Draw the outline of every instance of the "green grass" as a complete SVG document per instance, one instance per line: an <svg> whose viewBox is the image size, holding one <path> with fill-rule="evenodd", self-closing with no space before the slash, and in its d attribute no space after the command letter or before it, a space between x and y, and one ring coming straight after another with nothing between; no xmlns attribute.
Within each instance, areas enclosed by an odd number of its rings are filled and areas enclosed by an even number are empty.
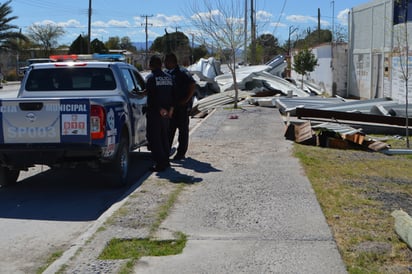
<svg viewBox="0 0 412 274"><path fill-rule="evenodd" d="M61 257L63 253L63 251L58 251L53 253L52 253L46 261L45 265L44 265L37 270L36 273L39 274L43 273L43 271L47 269L47 267L51 265L54 261Z"/></svg>
<svg viewBox="0 0 412 274"><path fill-rule="evenodd" d="M181 183L171 192L166 202L159 207L156 216L155 220L151 226L149 232L149 237L141 239L123 239L115 238L110 241L99 256L99 259L106 260L112 260L127 259L127 262L122 267L118 274L128 274L133 273L133 269L136 262L143 256L163 256L174 255L182 253L187 241L186 235L180 232L175 233L175 239L167 240L157 240L151 239L157 231L162 223L168 216L172 207L173 207L184 188L185 184Z"/></svg>
<svg viewBox="0 0 412 274"><path fill-rule="evenodd" d="M104 251L100 254L99 259L107 260L126 259L138 259L144 256L166 256L171 255L180 254L185 246L186 242L186 237L183 233L179 233L176 240L162 240L140 239L112 239L108 244Z"/></svg>
<svg viewBox="0 0 412 274"><path fill-rule="evenodd" d="M406 244L400 241L394 230L394 221L390 213L394 210L402 207L412 213L412 159L408 156L390 156L372 152L323 148L295 144L294 149L294 155L298 157L312 185L338 246L349 273L410 273L408 266L412 265L412 252L408 248ZM364 243L387 244L391 249L367 250L360 248Z"/></svg>
<svg viewBox="0 0 412 274"><path fill-rule="evenodd" d="M172 208L180 194L183 191L185 184L181 183L182 184L178 184L176 189L171 193L168 200L163 205L162 204L158 210L157 217L155 221L152 225L150 229L150 235L152 236L158 229L162 222L166 219L169 214L171 208Z"/></svg>

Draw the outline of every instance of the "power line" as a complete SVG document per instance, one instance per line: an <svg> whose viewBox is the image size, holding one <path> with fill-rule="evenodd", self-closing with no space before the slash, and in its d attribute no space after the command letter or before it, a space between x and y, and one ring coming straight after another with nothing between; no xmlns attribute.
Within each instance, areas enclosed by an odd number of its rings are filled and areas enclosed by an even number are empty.
<svg viewBox="0 0 412 274"><path fill-rule="evenodd" d="M275 34L278 26L280 23L281 17L283 16L284 10L286 6L287 2L287 0L284 0L284 2L282 8L280 12L280 14L278 18L278 20L275 25L275 30L274 28L273 34Z"/></svg>

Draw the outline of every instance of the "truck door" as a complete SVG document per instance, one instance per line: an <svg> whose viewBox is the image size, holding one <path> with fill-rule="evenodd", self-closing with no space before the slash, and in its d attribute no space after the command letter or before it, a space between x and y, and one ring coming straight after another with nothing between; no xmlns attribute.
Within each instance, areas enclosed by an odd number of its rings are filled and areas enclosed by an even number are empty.
<svg viewBox="0 0 412 274"><path fill-rule="evenodd" d="M145 87L145 83L142 77L138 72L128 68L123 68L122 71L128 89L127 96L129 97L131 112L132 110L131 122L133 129L132 135L133 143L138 145L142 145L146 143L146 113L147 97L143 93Z"/></svg>

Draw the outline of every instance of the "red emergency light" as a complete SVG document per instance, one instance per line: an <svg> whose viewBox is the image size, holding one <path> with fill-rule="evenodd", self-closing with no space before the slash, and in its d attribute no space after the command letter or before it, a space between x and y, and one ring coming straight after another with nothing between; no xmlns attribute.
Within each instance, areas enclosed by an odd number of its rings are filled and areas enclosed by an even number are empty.
<svg viewBox="0 0 412 274"><path fill-rule="evenodd" d="M76 54L69 54L65 55L52 55L48 57L53 61L57 62L66 61L76 61L78 57L78 55Z"/></svg>

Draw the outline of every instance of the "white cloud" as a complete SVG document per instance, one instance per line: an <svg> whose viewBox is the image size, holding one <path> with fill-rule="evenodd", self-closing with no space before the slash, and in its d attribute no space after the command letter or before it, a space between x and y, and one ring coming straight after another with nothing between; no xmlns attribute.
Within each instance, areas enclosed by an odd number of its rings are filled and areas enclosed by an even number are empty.
<svg viewBox="0 0 412 274"><path fill-rule="evenodd" d="M106 22L102 21L96 21L92 22L92 26L95 27L107 28L108 27L117 27L124 28L131 27L131 24L127 21L110 20Z"/></svg>
<svg viewBox="0 0 412 274"><path fill-rule="evenodd" d="M129 21L121 21L115 20L111 20L107 22L107 25L110 27L131 27L131 25Z"/></svg>
<svg viewBox="0 0 412 274"><path fill-rule="evenodd" d="M92 26L95 27L107 27L107 26L106 22L102 21L94 21L93 23L92 21Z"/></svg>
<svg viewBox="0 0 412 274"><path fill-rule="evenodd" d="M348 25L348 14L350 10L348 9L343 9L345 10L340 11L337 16L338 22L343 25Z"/></svg>
<svg viewBox="0 0 412 274"><path fill-rule="evenodd" d="M318 21L317 18L311 16L301 15L290 15L286 17L287 20L293 23L302 24L308 24L313 23L317 24ZM324 20L320 20L321 25L325 26L329 26L330 24L330 22Z"/></svg>
<svg viewBox="0 0 412 274"><path fill-rule="evenodd" d="M92 39L97 38L101 40L102 40L101 37L105 37L109 35L109 33L106 29L102 28L94 28L92 29L92 33L91 35Z"/></svg>
<svg viewBox="0 0 412 274"><path fill-rule="evenodd" d="M290 15L286 17L287 20L293 22L298 23L302 23L317 22L317 21L314 17L302 15Z"/></svg>
<svg viewBox="0 0 412 274"><path fill-rule="evenodd" d="M272 16L272 14L266 11L262 10L256 12L256 17L257 21L266 21L271 20Z"/></svg>
<svg viewBox="0 0 412 274"><path fill-rule="evenodd" d="M162 14L158 14L154 16L151 16L147 18L148 24L153 27L164 27L173 25L177 25L180 22L184 20L184 16L174 15L169 16ZM141 16L139 17L135 16L137 17L134 17L136 27L137 26L141 26L141 25L146 23L146 18Z"/></svg>
<svg viewBox="0 0 412 274"><path fill-rule="evenodd" d="M39 22L35 22L34 25L54 25L59 26L65 28L75 28L86 27L83 25L78 21L74 19L70 19L70 20L63 22L56 22L52 20L44 20Z"/></svg>
<svg viewBox="0 0 412 274"><path fill-rule="evenodd" d="M80 22L74 19L71 19L65 22L59 22L58 25L62 27L84 27Z"/></svg>
<svg viewBox="0 0 412 274"><path fill-rule="evenodd" d="M51 20L44 20L42 21L33 23L33 25L57 25L57 23Z"/></svg>
<svg viewBox="0 0 412 274"><path fill-rule="evenodd" d="M199 19L197 18L206 18L216 17L222 15L222 13L218 10L213 10L210 12L199 12L191 16L192 19L197 20Z"/></svg>
<svg viewBox="0 0 412 274"><path fill-rule="evenodd" d="M270 22L270 27L279 28L281 27L282 28L290 26L281 22L272 22L271 24Z"/></svg>

